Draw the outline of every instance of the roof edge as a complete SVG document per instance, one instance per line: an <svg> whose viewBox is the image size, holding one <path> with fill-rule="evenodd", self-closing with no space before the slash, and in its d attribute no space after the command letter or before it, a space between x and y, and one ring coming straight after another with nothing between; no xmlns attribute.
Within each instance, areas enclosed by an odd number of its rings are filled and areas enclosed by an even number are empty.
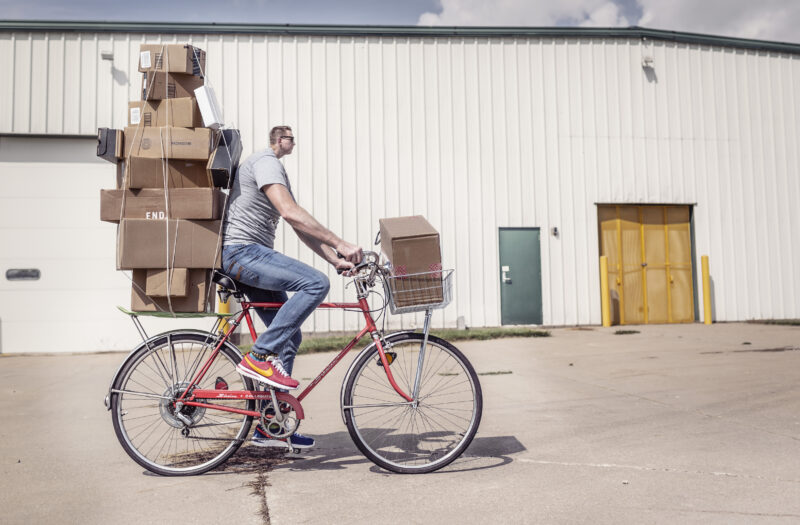
<svg viewBox="0 0 800 525"><path fill-rule="evenodd" d="M17 31L40 32L50 31L69 32L114 32L192 34L251 34L373 36L437 37L450 36L475 37L543 37L578 38L641 38L704 45L731 47L796 54L800 54L800 44L655 29L633 26L624 28L616 27L603 28L595 27L500 27L478 26L392 26L258 24L224 23L120 22L96 21L59 21L1 20L0 31Z"/></svg>

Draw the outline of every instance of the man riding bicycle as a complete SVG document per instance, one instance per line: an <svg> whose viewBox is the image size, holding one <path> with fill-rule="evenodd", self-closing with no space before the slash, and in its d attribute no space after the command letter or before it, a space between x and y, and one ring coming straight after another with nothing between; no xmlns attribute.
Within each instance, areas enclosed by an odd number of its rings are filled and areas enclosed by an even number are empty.
<svg viewBox="0 0 800 525"><path fill-rule="evenodd" d="M225 273L238 282L251 302L285 302L279 310L257 309L260 318L269 328L257 338L250 353L245 356L236 369L243 375L276 389L296 389L299 383L291 377L293 365L302 337L300 325L326 297L330 284L327 276L314 268L274 250L275 230L282 216L304 243L338 270L347 271L362 261L363 253L359 247L343 240L325 227L295 201L286 171L279 159L292 153L296 143L290 126L276 126L269 132L269 148L250 155L240 166L230 193L228 209L223 224L222 266ZM286 446L280 441L272 438L258 425L252 439L257 446ZM312 438L295 433L289 440L294 448L310 448L315 444ZM286 293L294 292L290 299Z"/></svg>

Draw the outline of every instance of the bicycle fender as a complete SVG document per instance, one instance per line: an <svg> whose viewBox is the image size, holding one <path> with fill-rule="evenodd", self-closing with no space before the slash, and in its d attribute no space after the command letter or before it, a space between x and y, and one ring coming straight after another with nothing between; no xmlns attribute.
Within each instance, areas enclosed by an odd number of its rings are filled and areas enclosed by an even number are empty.
<svg viewBox="0 0 800 525"><path fill-rule="evenodd" d="M345 387L356 363L361 355L369 351L375 347L377 343L373 342L362 350L351 363L346 373L340 389L340 407L344 407L344 397ZM381 338L385 349L391 344L393 338L410 333L414 333L416 330L404 330L406 331L394 332ZM340 408L341 415L344 423L346 425L344 409Z"/></svg>
<svg viewBox="0 0 800 525"><path fill-rule="evenodd" d="M215 339L218 337L209 332L195 329L177 329L160 333L153 336L144 341L130 352L127 355L118 368L113 376L108 389L107 394L104 399L104 404L109 412L111 409L111 392L122 370L133 356L144 347L148 347L151 342L159 338L178 333L183 334L189 333L204 336L211 336Z"/></svg>

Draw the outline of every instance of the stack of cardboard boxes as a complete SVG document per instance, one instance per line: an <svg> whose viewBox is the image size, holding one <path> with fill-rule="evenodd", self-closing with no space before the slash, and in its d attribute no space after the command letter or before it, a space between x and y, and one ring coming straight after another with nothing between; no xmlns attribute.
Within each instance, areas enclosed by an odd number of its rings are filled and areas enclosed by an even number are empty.
<svg viewBox="0 0 800 525"><path fill-rule="evenodd" d="M219 188L229 188L242 150L237 130L221 130L218 106L211 90L204 85L205 52L192 45L141 45L138 70L143 74L141 99L128 103L128 126L123 130L101 128L98 133L98 156L117 163L117 184L115 189L101 190L101 220L119 224L117 246L117 270L132 270L131 310L138 311L195 312L214 311L214 296L211 281L212 269L219 267L221 247L220 229L227 195Z"/></svg>

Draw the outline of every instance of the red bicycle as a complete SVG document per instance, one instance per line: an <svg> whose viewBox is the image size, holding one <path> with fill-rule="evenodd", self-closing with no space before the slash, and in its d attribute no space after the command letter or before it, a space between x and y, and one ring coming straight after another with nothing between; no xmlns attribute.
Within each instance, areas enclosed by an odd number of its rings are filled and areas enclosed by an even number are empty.
<svg viewBox="0 0 800 525"><path fill-rule="evenodd" d="M353 361L344 379L340 395L342 418L357 448L376 465L396 473L425 473L440 469L459 457L469 445L478 429L482 412L482 393L477 375L466 357L451 343L428 334L432 310L449 304L452 288L452 270L396 277L391 275L388 268L379 264L376 253L368 251L354 278L358 303L322 303L319 308L361 311L366 324L297 397L272 389L262 390L235 370L243 354L230 340L231 333L245 320L253 339L257 338L250 310L254 308L280 308L282 303L247 302L232 280L218 273L215 277L223 302L231 295L240 300L241 311L229 316L218 315L212 331L176 330L148 337L136 313L127 311L145 341L125 359L113 379L104 403L112 413L113 426L121 445L134 461L154 473L170 476L203 474L225 462L248 438L252 422L255 417L273 438L284 440L289 451L293 449L287 438L296 431L305 416L301 402L363 336L370 334L372 341ZM426 311L423 332L406 331L384 334L377 329L367 297L378 281L383 282L386 299L378 310L383 313L388 305L393 313Z"/></svg>

